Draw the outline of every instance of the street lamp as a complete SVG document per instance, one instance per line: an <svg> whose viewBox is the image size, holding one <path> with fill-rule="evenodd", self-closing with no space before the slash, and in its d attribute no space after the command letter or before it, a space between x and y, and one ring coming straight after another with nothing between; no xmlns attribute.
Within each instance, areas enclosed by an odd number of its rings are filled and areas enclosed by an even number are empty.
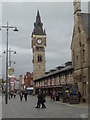
<svg viewBox="0 0 90 120"><path fill-rule="evenodd" d="M15 65L15 61L12 61L11 60L11 53L16 54L16 51L12 51L10 47L8 53L9 51L9 62L8 60L9 64L9 67L11 67L11 63L13 62ZM10 98L10 93L11 89L10 78L9 79L9 100ZM7 53L5 51L2 53Z"/></svg>
<svg viewBox="0 0 90 120"><path fill-rule="evenodd" d="M7 35L6 46L6 89L5 92L6 90L5 101L6 105L8 102L8 32L11 27L12 29L13 27L14 31L18 31L17 27L11 26L8 25L8 21L6 26L1 26L0 31L1 29L1 28L5 28L6 30Z"/></svg>

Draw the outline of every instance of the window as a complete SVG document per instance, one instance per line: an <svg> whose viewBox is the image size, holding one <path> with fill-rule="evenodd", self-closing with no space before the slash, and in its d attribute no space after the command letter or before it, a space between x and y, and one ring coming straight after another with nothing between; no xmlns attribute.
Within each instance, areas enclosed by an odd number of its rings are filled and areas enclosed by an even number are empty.
<svg viewBox="0 0 90 120"><path fill-rule="evenodd" d="M44 48L42 47L36 47L36 51L44 51Z"/></svg>
<svg viewBox="0 0 90 120"><path fill-rule="evenodd" d="M75 65L75 58L74 49L73 52L73 65Z"/></svg>
<svg viewBox="0 0 90 120"><path fill-rule="evenodd" d="M83 49L82 53L83 55L82 54L83 58L83 62L85 62L85 46L83 44Z"/></svg>
<svg viewBox="0 0 90 120"><path fill-rule="evenodd" d="M38 55L38 62L42 62L42 55Z"/></svg>
<svg viewBox="0 0 90 120"><path fill-rule="evenodd" d="M76 57L76 60L78 60L78 54Z"/></svg>

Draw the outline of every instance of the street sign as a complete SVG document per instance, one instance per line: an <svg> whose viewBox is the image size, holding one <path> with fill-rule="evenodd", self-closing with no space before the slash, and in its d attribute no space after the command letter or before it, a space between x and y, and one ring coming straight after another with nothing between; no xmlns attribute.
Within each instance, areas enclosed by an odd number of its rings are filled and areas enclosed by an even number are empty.
<svg viewBox="0 0 90 120"><path fill-rule="evenodd" d="M10 80L11 86L14 86L15 83L14 78L15 77L10 77Z"/></svg>
<svg viewBox="0 0 90 120"><path fill-rule="evenodd" d="M10 77L14 77L14 69L15 68L9 67L8 72L8 76Z"/></svg>

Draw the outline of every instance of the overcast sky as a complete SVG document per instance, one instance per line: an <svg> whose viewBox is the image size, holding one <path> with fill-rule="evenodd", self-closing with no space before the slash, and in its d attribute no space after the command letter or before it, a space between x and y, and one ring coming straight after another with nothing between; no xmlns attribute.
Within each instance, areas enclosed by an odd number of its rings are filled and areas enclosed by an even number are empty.
<svg viewBox="0 0 90 120"><path fill-rule="evenodd" d="M14 32L13 29L9 29L9 48L13 49L12 50L17 52L17 54L15 56L12 52L12 61L14 61L16 62L15 66L12 62L12 66L14 67L15 71L15 77L19 78L19 75L25 75L26 72L32 72L33 70L32 58L33 54L32 55L31 40L31 36L33 29L34 23L36 19L36 14L38 9L39 9L42 23L43 23L43 27L45 28L47 35L46 44L47 42L46 51L46 71L61 65L64 65L65 62L70 61L71 61L71 53L70 48L72 37L73 26L74 22L73 17L73 3L71 2L57 2L59 3L47 2L42 3L38 2L39 3L33 2L8 2L9 3L5 2L2 5L2 24L5 25L8 20L9 24L10 25L18 27L19 31L18 32ZM5 50L6 44L6 31L4 30L1 32L3 33L2 36L3 51ZM5 75L5 54L2 55L3 59L3 78ZM82 5L82 10L83 12L87 12L87 3L84 2Z"/></svg>

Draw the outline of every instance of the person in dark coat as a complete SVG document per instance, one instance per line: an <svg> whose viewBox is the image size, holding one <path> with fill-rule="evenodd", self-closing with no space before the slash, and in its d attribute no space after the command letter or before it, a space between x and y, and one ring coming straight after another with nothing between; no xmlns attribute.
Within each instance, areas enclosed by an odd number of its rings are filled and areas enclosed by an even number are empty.
<svg viewBox="0 0 90 120"><path fill-rule="evenodd" d="M56 93L56 101L59 101L60 99L60 94L58 90Z"/></svg>
<svg viewBox="0 0 90 120"><path fill-rule="evenodd" d="M37 105L35 108L40 108L40 107L42 103L42 108L46 108L45 103L46 99L45 101L45 94L39 90L38 98Z"/></svg>
<svg viewBox="0 0 90 120"><path fill-rule="evenodd" d="M13 96L13 92L10 93L11 99Z"/></svg>
<svg viewBox="0 0 90 120"><path fill-rule="evenodd" d="M22 91L21 93L20 91L20 99L22 102L23 95Z"/></svg>
<svg viewBox="0 0 90 120"><path fill-rule="evenodd" d="M14 92L14 99L16 96L16 92Z"/></svg>
<svg viewBox="0 0 90 120"><path fill-rule="evenodd" d="M44 94L42 90L41 96L41 100L42 108L46 108L45 101L46 103L45 96L46 96L45 93Z"/></svg>
<svg viewBox="0 0 90 120"><path fill-rule="evenodd" d="M26 90L24 93L25 102L26 100L27 102L27 94L28 94Z"/></svg>
<svg viewBox="0 0 90 120"><path fill-rule="evenodd" d="M82 97L80 92L78 92L79 99L79 103L81 101L81 97Z"/></svg>

